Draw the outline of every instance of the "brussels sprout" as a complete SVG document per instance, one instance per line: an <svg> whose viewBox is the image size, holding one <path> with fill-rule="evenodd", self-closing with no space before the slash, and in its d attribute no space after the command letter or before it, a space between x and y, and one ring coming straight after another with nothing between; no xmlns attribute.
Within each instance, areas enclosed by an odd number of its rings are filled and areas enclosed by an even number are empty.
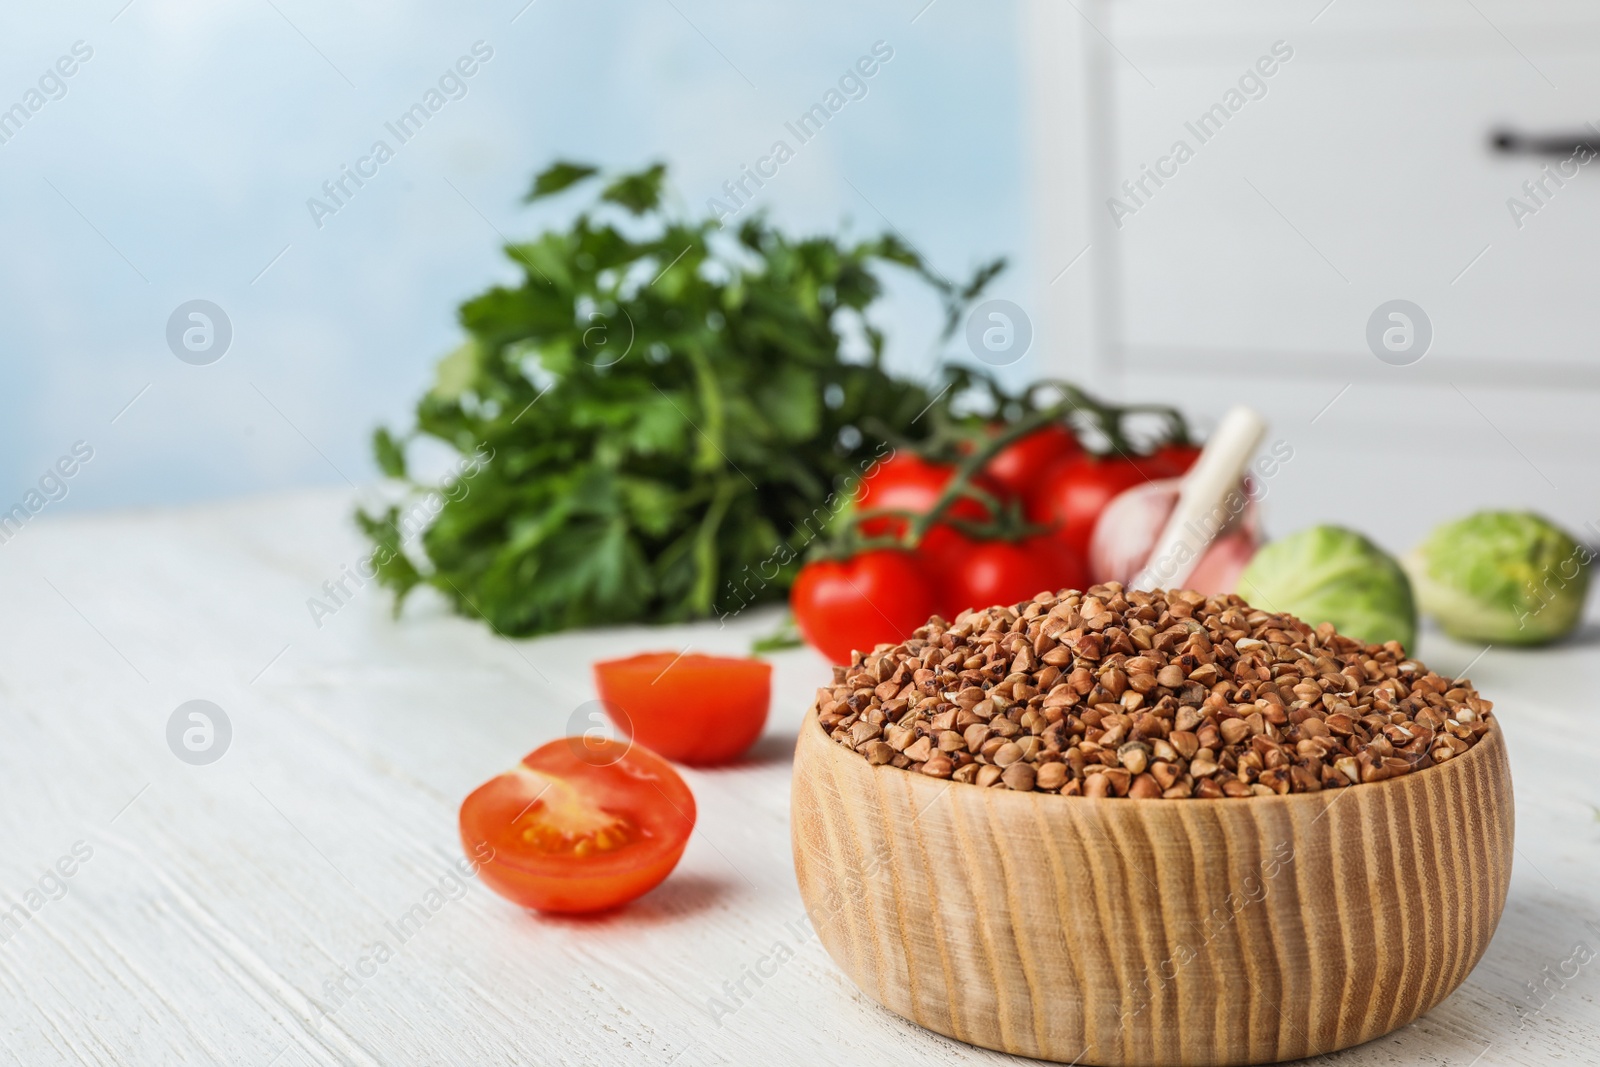
<svg viewBox="0 0 1600 1067"><path fill-rule="evenodd" d="M1484 511L1440 526L1404 560L1422 609L1452 636L1466 640L1514 644L1539 644L1563 637L1577 627L1583 608L1593 551L1541 516L1527 512Z"/></svg>
<svg viewBox="0 0 1600 1067"><path fill-rule="evenodd" d="M1409 651L1415 640L1416 612L1409 581L1399 563L1358 532L1340 527L1322 524L1262 546L1241 575L1238 593L1258 608L1295 615L1313 626L1330 621L1339 633L1369 643L1380 644L1394 639Z"/></svg>

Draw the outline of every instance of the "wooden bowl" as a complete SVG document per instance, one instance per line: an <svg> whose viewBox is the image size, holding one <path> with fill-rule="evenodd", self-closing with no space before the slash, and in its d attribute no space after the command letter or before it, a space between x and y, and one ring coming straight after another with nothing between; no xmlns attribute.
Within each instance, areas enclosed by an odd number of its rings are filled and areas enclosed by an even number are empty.
<svg viewBox="0 0 1600 1067"><path fill-rule="evenodd" d="M1399 778L1327 792L1218 800L1089 799L953 783L869 762L826 737L812 710L800 732L792 789L792 842L802 899L828 953L869 997L911 1021L964 1042L1046 1060L1107 1065L1267 1063L1330 1052L1387 1034L1432 1008L1465 979L1492 937L1506 900L1513 845L1513 806L1505 744L1498 725L1458 759Z"/></svg>

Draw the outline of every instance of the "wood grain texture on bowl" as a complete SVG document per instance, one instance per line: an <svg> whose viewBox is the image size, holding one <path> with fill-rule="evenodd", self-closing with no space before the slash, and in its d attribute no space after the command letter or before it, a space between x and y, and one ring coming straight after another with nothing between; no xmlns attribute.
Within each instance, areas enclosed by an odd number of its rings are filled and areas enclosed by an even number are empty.
<svg viewBox="0 0 1600 1067"><path fill-rule="evenodd" d="M964 1042L1046 1060L1112 1065L1267 1063L1330 1052L1386 1034L1429 1010L1464 981L1492 937L1507 898L1513 842L1512 796L1504 740L1498 725L1461 758L1392 780L1318 793L1203 801L1095 799L982 788L870 763L825 736L812 710L799 734L792 791L792 843L802 897L825 949L867 995L909 1020Z"/></svg>

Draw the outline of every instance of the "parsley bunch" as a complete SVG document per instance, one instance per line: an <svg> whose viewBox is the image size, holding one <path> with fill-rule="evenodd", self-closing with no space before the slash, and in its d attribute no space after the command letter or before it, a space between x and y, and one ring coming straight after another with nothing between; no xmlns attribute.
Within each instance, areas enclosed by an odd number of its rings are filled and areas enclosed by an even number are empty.
<svg viewBox="0 0 1600 1067"><path fill-rule="evenodd" d="M500 634L528 635L576 627L703 618L783 596L800 562L785 545L890 442L915 442L943 419L972 377L956 369L930 387L892 376L882 366L884 337L864 316L882 290L877 271L885 262L906 268L936 288L946 306L946 336L1002 262L987 264L963 287L931 271L914 251L890 235L852 244L832 237L792 239L756 216L729 234L714 221L674 218L661 205L665 167L659 165L611 179L568 227L504 249L523 271L520 286L491 288L459 308L467 341L440 362L434 387L417 403L415 428L404 438L377 429L373 443L380 468L421 496L429 488L407 479L407 437L424 435L489 459L442 498L434 519L414 540L400 504L356 518L377 549L378 577L401 600L418 585L433 585L462 612L482 617ZM527 200L553 195L597 175L594 167L559 162L537 176ZM840 353L845 329L865 339L866 352L848 360Z"/></svg>

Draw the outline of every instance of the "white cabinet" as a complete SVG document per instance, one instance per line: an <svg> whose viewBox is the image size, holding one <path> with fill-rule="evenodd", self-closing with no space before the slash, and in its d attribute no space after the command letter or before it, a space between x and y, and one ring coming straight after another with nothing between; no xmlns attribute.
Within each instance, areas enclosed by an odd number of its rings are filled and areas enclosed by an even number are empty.
<svg viewBox="0 0 1600 1067"><path fill-rule="evenodd" d="M1123 299L1116 331L1129 358L1221 349L1269 361L1291 354L1370 365L1364 325L1373 308L1392 297L1414 300L1434 322L1434 359L1473 363L1472 379L1537 363L1600 385L1595 346L1594 254L1600 233L1600 179L1577 158L1501 154L1489 147L1492 129L1573 133L1600 139L1583 125L1600 116L1600 34L1591 26L1572 30L1589 63L1540 62L1563 86L1554 90L1533 63L1483 25L1493 41L1476 41L1458 32L1418 52L1394 47L1378 29L1334 35L1335 7L1318 24L1285 28L1281 18L1264 20L1254 44L1175 52L1161 35L1135 68L1113 65L1108 103L1113 113L1110 173L1143 181L1152 196L1105 233L1120 245L1116 268ZM1146 171L1176 144L1192 145L1193 157L1157 188ZM1201 116L1227 122L1201 142ZM1124 50L1139 53L1140 32L1128 31ZM1274 75L1263 79L1251 63L1262 61Z"/></svg>
<svg viewBox="0 0 1600 1067"><path fill-rule="evenodd" d="M1289 4L1117 0L1074 7L1038 0L1030 7L1035 206L1039 218L1042 334L1060 355L1057 369L1126 394L1163 397L1213 415L1234 398L1258 405L1289 436L1301 438L1319 479L1346 495L1358 485L1340 466L1370 467L1365 486L1389 512L1403 512L1421 491L1449 513L1488 503L1536 506L1576 526L1600 516L1600 421L1593 416L1600 397L1600 160L1494 151L1493 131L1600 141L1600 13L1584 5L1342 0ZM1366 338L1373 311L1396 298L1416 303L1432 325L1432 345L1420 362L1395 367L1376 358ZM1339 517L1310 493L1290 489L1296 521ZM1387 521L1407 538L1415 524L1397 515ZM1087 246L1080 262L1052 283L1050 278Z"/></svg>

